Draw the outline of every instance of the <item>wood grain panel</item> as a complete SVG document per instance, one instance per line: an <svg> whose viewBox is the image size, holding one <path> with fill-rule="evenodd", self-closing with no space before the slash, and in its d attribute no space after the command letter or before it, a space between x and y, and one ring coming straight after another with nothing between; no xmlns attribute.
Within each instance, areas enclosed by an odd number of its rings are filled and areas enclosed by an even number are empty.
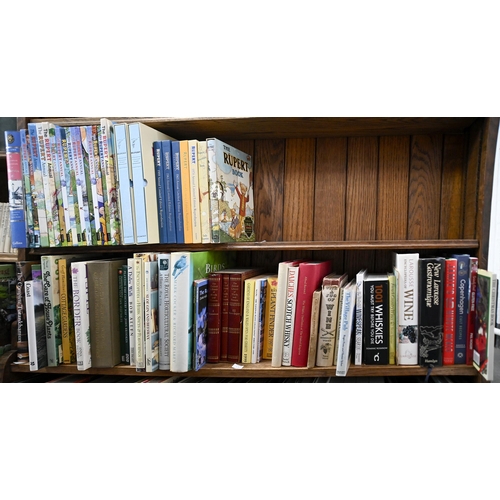
<svg viewBox="0 0 500 500"><path fill-rule="evenodd" d="M442 184L441 195L440 238L447 239L457 239L462 237L463 231L464 195L465 160L465 139L464 135L447 135L444 139Z"/></svg>
<svg viewBox="0 0 500 500"><path fill-rule="evenodd" d="M347 186L346 191L346 240L349 241L362 239L371 240L376 238L377 187L378 153L378 138L374 137L348 138ZM345 269L351 279L362 267L366 267L370 270L373 269L373 252L358 251L354 252L347 252L345 256Z"/></svg>
<svg viewBox="0 0 500 500"><path fill-rule="evenodd" d="M442 170L442 150L443 138L441 134L434 135L422 135L414 136L412 140L410 167L409 210L408 239L433 239L439 237L440 217L440 205Z"/></svg>
<svg viewBox="0 0 500 500"><path fill-rule="evenodd" d="M463 238L476 238L476 214L478 210L478 182L482 135L483 131L483 121L477 121L471 127L469 133L465 180L465 200L464 215Z"/></svg>

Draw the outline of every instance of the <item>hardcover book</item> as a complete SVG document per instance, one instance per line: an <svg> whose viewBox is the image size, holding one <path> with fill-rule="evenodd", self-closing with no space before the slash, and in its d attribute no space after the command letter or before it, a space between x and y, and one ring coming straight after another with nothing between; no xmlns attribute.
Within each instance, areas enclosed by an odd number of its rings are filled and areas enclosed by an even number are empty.
<svg viewBox="0 0 500 500"><path fill-rule="evenodd" d="M173 177L172 141L166 140L161 142L161 148L163 176L163 198L165 201L165 221L167 233L167 241L170 243L177 243L176 222Z"/></svg>
<svg viewBox="0 0 500 500"><path fill-rule="evenodd" d="M30 371L36 371L47 366L47 356L43 296L43 287L41 279L33 279L25 281L25 292L26 314L28 343Z"/></svg>
<svg viewBox="0 0 500 500"><path fill-rule="evenodd" d="M130 366L136 366L136 350L135 327L135 302L134 298L135 288L135 264L135 258L127 258L127 270L128 272L127 279L128 315L128 326L129 338L130 360Z"/></svg>
<svg viewBox="0 0 500 500"><path fill-rule="evenodd" d="M456 311L456 297L457 275L457 258L447 258L445 262L444 289L444 301L443 346L443 365L455 365L455 360L454 352L455 346Z"/></svg>
<svg viewBox="0 0 500 500"><path fill-rule="evenodd" d="M282 356L282 366L291 366L291 362L293 341L294 329L296 314L297 293L300 268L300 264L296 266L291 266L287 268L286 289L286 300L284 314L283 339Z"/></svg>
<svg viewBox="0 0 500 500"><path fill-rule="evenodd" d="M158 316L159 312L158 301L158 261L146 261L144 264L144 296L145 340L146 372L153 372L159 369L159 325Z"/></svg>
<svg viewBox="0 0 500 500"><path fill-rule="evenodd" d="M189 156L189 149L188 140L184 140L179 142L179 150L180 168L182 199L183 222L184 228L184 234L183 238L184 243L193 243L193 226L192 207L191 194L190 179Z"/></svg>
<svg viewBox="0 0 500 500"><path fill-rule="evenodd" d="M198 165L198 141L194 139L192 140L188 140L188 151L189 173L189 181L191 205L192 235L192 243L201 243L201 232L200 201Z"/></svg>
<svg viewBox="0 0 500 500"><path fill-rule="evenodd" d="M255 286L256 284L255 279L249 278L244 281L243 304L242 327L242 345L241 362L244 364L252 363L252 345L254 322L255 294Z"/></svg>
<svg viewBox="0 0 500 500"><path fill-rule="evenodd" d="M314 291L311 309L311 321L310 332L309 351L307 365L308 368L313 368L316 364L316 360L318 340L319 322L322 292L321 287Z"/></svg>
<svg viewBox="0 0 500 500"><path fill-rule="evenodd" d="M476 325L474 337L473 365L487 381L492 381L494 376L494 357L495 349L494 345L495 331L495 318L497 291L498 283L496 274L486 270L478 269L477 274L476 309Z"/></svg>
<svg viewBox="0 0 500 500"><path fill-rule="evenodd" d="M476 298L477 282L478 262L478 258L471 256L470 259L470 283L469 308L467 334L466 364L472 364L473 358L473 348L476 319Z"/></svg>
<svg viewBox="0 0 500 500"><path fill-rule="evenodd" d="M220 273L211 273L209 277L208 312L208 324L207 347L207 363L216 363L220 362L221 340L221 335L222 295L222 283L223 275ZM226 348L226 360L227 358L227 346Z"/></svg>
<svg viewBox="0 0 500 500"><path fill-rule="evenodd" d="M73 259L62 255L57 261L59 280L59 294L61 331L62 363L67 364L76 363L76 348L74 327L73 306L73 296L71 278L70 266Z"/></svg>
<svg viewBox="0 0 500 500"><path fill-rule="evenodd" d="M17 323L17 362L22 363L28 363L29 361L28 343L26 317L25 288L25 281L32 279L32 266L37 263L34 261L18 261L16 264L16 278L17 282L16 287L16 301Z"/></svg>
<svg viewBox="0 0 500 500"><path fill-rule="evenodd" d="M419 305L418 274L418 265L419 253L413 253L404 254L398 253L393 253L393 265L397 280L397 289L398 293L397 302L397 322L398 322L396 354L396 361L398 365L418 365L418 309Z"/></svg>
<svg viewBox="0 0 500 500"><path fill-rule="evenodd" d="M118 259L114 260L95 260L87 262L88 293L90 325L92 366L98 368L114 367L121 362L121 357L118 307L119 303L118 280L118 270L127 263L125 259Z"/></svg>
<svg viewBox="0 0 500 500"><path fill-rule="evenodd" d="M396 339L397 335L396 318L397 293L396 280L395 272L388 272L389 286L389 364L394 365L396 362Z"/></svg>
<svg viewBox="0 0 500 500"><path fill-rule="evenodd" d="M208 306L209 284L208 278L203 278L193 280L194 313L193 322L195 330L193 351L194 355L193 364L193 368L196 372L205 365L207 361L207 345L208 323Z"/></svg>
<svg viewBox="0 0 500 500"><path fill-rule="evenodd" d="M59 239L61 243L61 246L68 246L67 233L68 235L68 229L66 225L66 221L67 217L65 212L67 205L66 189L64 189L64 173L63 160L59 153L60 149L58 145L59 134L57 134L58 127L51 123L49 123L49 143L52 159L52 164L55 188L56 201L58 214L57 213L59 228Z"/></svg>
<svg viewBox="0 0 500 500"><path fill-rule="evenodd" d="M255 240L253 185L253 169L252 156L215 138L208 138L207 143L208 167L212 222L212 242L217 243L227 243L241 241L247 242Z"/></svg>
<svg viewBox="0 0 500 500"><path fill-rule="evenodd" d="M31 157L29 144L30 142L29 133L27 129L21 129L20 133L21 141L21 155L23 178L23 182L26 204L26 215L29 235L28 242L29 246L33 248L38 248L40 245L40 233L39 229L38 218L35 201L32 194L34 187L34 175L32 159Z"/></svg>
<svg viewBox="0 0 500 500"><path fill-rule="evenodd" d="M456 316L455 339L455 364L466 364L467 340L469 301L470 271L470 256L466 254L455 254L451 256L457 259L457 276L456 299Z"/></svg>
<svg viewBox="0 0 500 500"><path fill-rule="evenodd" d="M198 166L199 188L200 217L201 227L201 243L211 243L211 218L209 190L208 167L207 146L206 141L198 141Z"/></svg>
<svg viewBox="0 0 500 500"><path fill-rule="evenodd" d="M88 281L87 276L87 261L76 261L71 263L71 274L73 298L73 311L77 365L77 369L83 371L92 366L91 339L89 309Z"/></svg>
<svg viewBox="0 0 500 500"><path fill-rule="evenodd" d="M367 274L364 281L364 286L363 297L364 303L363 307L364 313L363 329L364 333L364 345L363 349L364 355L364 363L368 365L385 365L389 364L389 282L387 274Z"/></svg>
<svg viewBox="0 0 500 500"><path fill-rule="evenodd" d="M354 324L356 293L356 281L353 280L341 288L341 296L338 320L338 343L336 365L336 376L346 376L351 362L352 340L352 332Z"/></svg>
<svg viewBox="0 0 500 500"><path fill-rule="evenodd" d="M121 360L122 364L130 365L130 343L129 330L128 307L128 265L124 264L118 271L119 302L119 316L120 338Z"/></svg>
<svg viewBox="0 0 500 500"><path fill-rule="evenodd" d="M252 363L259 363L262 359L263 352L264 332L265 312L267 297L267 276L256 278L254 305L254 314L252 338Z"/></svg>
<svg viewBox="0 0 500 500"><path fill-rule="evenodd" d="M171 141L172 165L172 178L174 201L175 227L176 231L176 243L184 243L184 223L182 189L181 173L180 150L180 146L179 141Z"/></svg>
<svg viewBox="0 0 500 500"><path fill-rule="evenodd" d="M158 261L158 276L159 330L159 370L170 370L170 302L171 298L170 289L170 277L171 253L159 253L157 257Z"/></svg>
<svg viewBox="0 0 500 500"><path fill-rule="evenodd" d="M419 258L418 270L419 276L419 362L420 366L442 366L443 335L444 309L444 282L445 258L441 257Z"/></svg>
<svg viewBox="0 0 500 500"><path fill-rule="evenodd" d="M90 241L87 245L95 245L98 243L97 239L97 234L99 219L98 207L94 203L94 194L97 196L95 180L95 166L92 139L92 126L80 126L81 149L80 147L82 157L85 182L85 189L84 196L87 202L90 227ZM101 245L102 237L99 238L99 243Z"/></svg>
<svg viewBox="0 0 500 500"><path fill-rule="evenodd" d="M340 293L341 288L347 283L348 277L346 273L343 274L331 273L323 278L321 288L321 302L317 343L316 360L316 366L326 367L333 366L336 341L337 337L338 315L338 309Z"/></svg>
<svg viewBox="0 0 500 500"><path fill-rule="evenodd" d="M274 328L276 308L276 303L278 282L278 278L277 274L268 276L267 281L267 294L264 329L263 352L262 358L268 360L272 359Z"/></svg>

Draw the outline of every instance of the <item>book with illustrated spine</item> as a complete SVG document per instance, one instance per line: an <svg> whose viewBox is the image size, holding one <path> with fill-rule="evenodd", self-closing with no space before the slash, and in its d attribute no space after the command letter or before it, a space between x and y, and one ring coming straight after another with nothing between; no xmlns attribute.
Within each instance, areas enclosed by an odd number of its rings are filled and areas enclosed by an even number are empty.
<svg viewBox="0 0 500 500"><path fill-rule="evenodd" d="M82 156L84 170L85 186L85 190L84 192L87 199L90 229L90 241L89 245L94 245L101 244L101 238L98 243L97 232L99 220L99 215L98 208L94 201L94 196L97 196L96 185L96 176L95 169L94 152L92 140L92 126L80 126L81 148L80 148Z"/></svg>
<svg viewBox="0 0 500 500"><path fill-rule="evenodd" d="M338 320L338 334L336 368L336 376L346 376L351 362L352 342L352 334L354 323L355 314L356 288L356 280L354 279L341 288L341 293Z"/></svg>
<svg viewBox="0 0 500 500"><path fill-rule="evenodd" d="M40 228L38 218L38 213L36 204L35 191L35 183L33 161L31 151L31 141L28 129L21 129L21 141L22 147L21 149L23 165L23 169L26 197L26 207L31 206L31 217L33 234L32 237L32 247L37 248L41 246L40 235ZM31 229L30 222L30 217L28 213L28 220L29 230Z"/></svg>
<svg viewBox="0 0 500 500"><path fill-rule="evenodd" d="M354 364L358 366L362 364L363 356L363 300L364 280L367 274L367 269L361 269L356 275L356 306L355 319L354 360ZM396 279L397 284L397 273L395 273ZM397 310L396 312L396 319L397 317Z"/></svg>
<svg viewBox="0 0 500 500"><path fill-rule="evenodd" d="M170 271L171 253L159 253L157 257L158 261L158 299L159 307L158 311L159 321L159 370L170 370Z"/></svg>
<svg viewBox="0 0 500 500"><path fill-rule="evenodd" d="M201 221L201 243L211 243L211 229L212 225L211 220L209 183L208 168L207 145L206 141L198 141L198 164L199 186L200 219Z"/></svg>
<svg viewBox="0 0 500 500"><path fill-rule="evenodd" d="M207 345L208 323L208 300L209 286L207 278L193 280L194 318L193 316L194 334L193 359L193 368L196 372L205 365L207 361Z"/></svg>
<svg viewBox="0 0 500 500"><path fill-rule="evenodd" d="M272 360L273 344L274 328L276 309L276 303L278 283L278 274L274 274L267 277L267 294L265 316L263 350L262 359Z"/></svg>

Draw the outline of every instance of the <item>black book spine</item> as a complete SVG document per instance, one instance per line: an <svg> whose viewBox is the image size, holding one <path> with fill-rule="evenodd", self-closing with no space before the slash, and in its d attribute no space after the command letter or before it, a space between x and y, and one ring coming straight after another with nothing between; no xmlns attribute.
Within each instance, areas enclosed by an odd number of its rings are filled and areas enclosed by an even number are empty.
<svg viewBox="0 0 500 500"><path fill-rule="evenodd" d="M441 257L423 258L419 259L419 362L420 366L442 366L443 335L444 313L444 279L445 259Z"/></svg>
<svg viewBox="0 0 500 500"><path fill-rule="evenodd" d="M364 363L368 365L385 365L389 364L389 286L387 278L375 279L367 278L364 283L363 302L364 317L363 321L364 343Z"/></svg>

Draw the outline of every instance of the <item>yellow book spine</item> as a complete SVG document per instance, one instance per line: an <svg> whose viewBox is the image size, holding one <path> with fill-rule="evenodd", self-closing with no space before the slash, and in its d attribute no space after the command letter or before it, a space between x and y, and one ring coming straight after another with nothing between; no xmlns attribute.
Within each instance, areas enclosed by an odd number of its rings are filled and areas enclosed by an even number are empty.
<svg viewBox="0 0 500 500"><path fill-rule="evenodd" d="M242 326L242 363L251 363L252 359L252 346L253 328L254 306L255 280L251 279L245 280L244 297L243 319Z"/></svg>
<svg viewBox="0 0 500 500"><path fill-rule="evenodd" d="M70 318L70 313L67 273L67 260L61 257L58 261L59 287L60 303L60 313L62 344L62 351L63 363L66 364L76 363L76 346L75 342L74 329L71 328L72 318Z"/></svg>
<svg viewBox="0 0 500 500"><path fill-rule="evenodd" d="M265 315L264 332L263 359L272 359L274 328L276 304L277 289L278 283L277 275L268 277L267 284L267 295Z"/></svg>
<svg viewBox="0 0 500 500"><path fill-rule="evenodd" d="M180 161L181 181L182 201L184 228L184 243L193 243L193 235L191 194L189 151L189 140L184 140L179 143L180 149Z"/></svg>

